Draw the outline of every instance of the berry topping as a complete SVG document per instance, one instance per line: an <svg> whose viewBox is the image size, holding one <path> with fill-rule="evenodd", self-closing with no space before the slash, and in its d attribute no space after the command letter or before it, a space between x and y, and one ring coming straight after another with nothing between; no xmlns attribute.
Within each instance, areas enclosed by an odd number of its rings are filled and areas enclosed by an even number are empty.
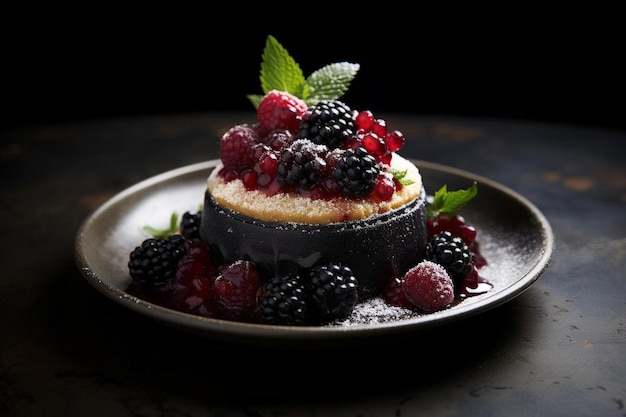
<svg viewBox="0 0 626 417"><path fill-rule="evenodd" d="M257 110L257 117L259 122L260 128L266 131L281 130L286 130L292 133L296 133L300 125L303 116L307 111L307 106L305 102L299 98L285 91L272 90L266 94L259 104Z"/></svg>
<svg viewBox="0 0 626 417"><path fill-rule="evenodd" d="M275 130L266 135L263 139L264 143L270 147L275 150L280 150L290 145L295 139L294 135L290 131L286 130Z"/></svg>
<svg viewBox="0 0 626 417"><path fill-rule="evenodd" d="M310 140L304 139L299 139L294 142L282 152L277 168L277 181L284 188L295 187L302 189L309 189L315 185L320 179L326 168L326 162L324 158L327 149L322 146L313 144Z"/></svg>
<svg viewBox="0 0 626 417"><path fill-rule="evenodd" d="M395 130L388 133L384 136L384 141L387 148L389 152L395 152L399 150L404 146L405 140L404 134L400 130Z"/></svg>
<svg viewBox="0 0 626 417"><path fill-rule="evenodd" d="M421 262L414 267L407 271L402 280L402 288L408 300L418 309L425 312L434 312L445 308L451 304L454 300L454 285L447 271L441 265L426 260Z"/></svg>
<svg viewBox="0 0 626 417"><path fill-rule="evenodd" d="M256 161L254 150L254 146L259 139L256 131L250 127L242 125L237 125L232 127L224 134L220 140L220 158L223 164L225 170L230 170L241 171L253 165Z"/></svg>
<svg viewBox="0 0 626 417"><path fill-rule="evenodd" d="M306 138L317 144L326 145L330 150L340 147L349 138L355 133L355 126L352 114L352 110L344 103L338 100L323 100L316 105L311 111L308 119L303 121L300 125L298 133L298 138Z"/></svg>
<svg viewBox="0 0 626 417"><path fill-rule="evenodd" d="M340 158L334 171L334 176L339 186L345 195L356 198L365 196L371 193L375 187L380 171L374 158L369 154L365 148L357 147L355 150L349 149L345 150Z"/></svg>

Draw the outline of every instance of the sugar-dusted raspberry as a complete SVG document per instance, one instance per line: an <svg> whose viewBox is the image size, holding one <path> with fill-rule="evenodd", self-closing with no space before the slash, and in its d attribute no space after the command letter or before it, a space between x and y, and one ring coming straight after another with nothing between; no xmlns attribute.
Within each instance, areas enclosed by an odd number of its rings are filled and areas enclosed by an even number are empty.
<svg viewBox="0 0 626 417"><path fill-rule="evenodd" d="M255 154L255 146L259 139L257 132L251 127L244 125L235 125L225 132L220 141L220 158L224 165L224 171L231 170L240 171L253 166L256 161Z"/></svg>
<svg viewBox="0 0 626 417"><path fill-rule="evenodd" d="M299 98L289 93L283 91L273 90L266 94L259 104L257 111L257 117L261 128L268 132L278 129L281 130L288 130L292 133L296 133L298 129L303 116L307 111L307 106L305 102Z"/></svg>
<svg viewBox="0 0 626 417"><path fill-rule="evenodd" d="M408 300L414 305L416 309L426 312L432 312L444 309L454 301L454 284L448 273L444 267L431 261L424 260L406 272L402 280L402 288Z"/></svg>

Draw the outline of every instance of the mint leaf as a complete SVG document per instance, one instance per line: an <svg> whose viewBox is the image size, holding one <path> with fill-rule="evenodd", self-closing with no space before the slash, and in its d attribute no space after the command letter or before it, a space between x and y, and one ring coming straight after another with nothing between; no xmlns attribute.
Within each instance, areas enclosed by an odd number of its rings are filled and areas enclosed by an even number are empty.
<svg viewBox="0 0 626 417"><path fill-rule="evenodd" d="M273 36L268 35L262 57L260 77L262 91L266 94L272 90L286 91L298 97L304 90L305 79L302 70L295 60L290 56L288 52Z"/></svg>
<svg viewBox="0 0 626 417"><path fill-rule="evenodd" d="M477 195L477 184L475 180L470 188L447 192L447 185L442 186L435 194L433 201L428 208L428 217L435 217L442 214L454 215L458 212Z"/></svg>
<svg viewBox="0 0 626 417"><path fill-rule="evenodd" d="M261 100L262 100L264 96L262 95L249 94L247 97L252 103L255 109L257 109Z"/></svg>
<svg viewBox="0 0 626 417"><path fill-rule="evenodd" d="M169 228L163 229L159 229L149 226L144 226L143 229L144 230L151 235L156 238L163 238L168 236L168 235L176 233L178 230L178 215L175 211L170 218L170 223Z"/></svg>
<svg viewBox="0 0 626 417"><path fill-rule="evenodd" d="M340 98L348 89L352 81L360 68L360 65L346 62L341 62L327 65L316 71L306 78L306 82L310 87L310 95L301 97L308 105L313 106L322 100L334 100Z"/></svg>
<svg viewBox="0 0 626 417"><path fill-rule="evenodd" d="M361 65L345 62L341 62L327 65L317 70L305 79L301 67L282 45L273 36L268 35L262 55L261 69L260 74L261 88L264 94L250 94L246 95L256 110L264 95L273 90L285 91L302 100L309 106L314 106L322 100L336 100L345 94Z"/></svg>
<svg viewBox="0 0 626 417"><path fill-rule="evenodd" d="M411 179L406 177L408 170L404 170L402 171L395 169L391 168L390 171L393 176L400 184L405 185L409 185L414 183L415 182Z"/></svg>

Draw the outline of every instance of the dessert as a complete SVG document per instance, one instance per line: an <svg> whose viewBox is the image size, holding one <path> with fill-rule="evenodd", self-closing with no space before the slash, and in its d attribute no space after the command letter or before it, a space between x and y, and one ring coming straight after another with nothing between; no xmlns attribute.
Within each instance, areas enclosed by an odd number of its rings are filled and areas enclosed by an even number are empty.
<svg viewBox="0 0 626 417"><path fill-rule="evenodd" d="M299 66L275 38L269 36L264 50L260 77L263 94L248 96L256 109L256 120L230 127L220 139L220 160L209 175L202 207L197 213L186 212L180 224L173 216L170 229L163 231L150 230L154 235L131 252L128 266L132 280L131 293L161 305L194 314L231 320L284 325L323 325L345 321L359 305L376 298L391 306L423 314L449 307L464 296L463 289L480 281L478 270L484 263L476 242L476 230L457 213L476 193L476 183L466 190L448 192L445 185L428 200L419 168L398 153L404 144L404 136L368 110L354 110L340 99L359 69L358 64L342 63L327 65L305 79Z"/></svg>
<svg viewBox="0 0 626 417"><path fill-rule="evenodd" d="M391 166L409 172L412 183L405 186L388 201L374 199L354 199L341 195L323 198L313 198L292 192L278 192L270 196L262 190L246 190L240 179L225 181L224 164L219 164L209 178L201 218L200 237L211 245L212 250L228 260L250 259L265 276L296 274L322 263L342 264L350 267L359 280L358 289L361 300L380 294L388 277L403 274L423 257L427 236L425 195L418 169L404 158L394 154Z"/></svg>

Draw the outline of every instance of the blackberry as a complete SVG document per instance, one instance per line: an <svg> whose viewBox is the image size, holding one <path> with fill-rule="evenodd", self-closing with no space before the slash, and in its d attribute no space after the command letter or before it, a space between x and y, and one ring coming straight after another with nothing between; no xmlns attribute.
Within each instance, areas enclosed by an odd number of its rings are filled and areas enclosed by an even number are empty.
<svg viewBox="0 0 626 417"><path fill-rule="evenodd" d="M310 306L321 323L326 323L335 320L339 320L347 318L351 313L358 300L358 282L352 271L349 267L337 264L331 264L316 267L310 270Z"/></svg>
<svg viewBox="0 0 626 417"><path fill-rule="evenodd" d="M355 134L356 130L351 108L344 103L338 100L323 100L313 107L308 118L300 123L298 133L298 138L306 138L317 144L323 145L327 146L330 150L340 147L346 140Z"/></svg>
<svg viewBox="0 0 626 417"><path fill-rule="evenodd" d="M201 218L201 212L192 213L188 211L183 214L180 226L181 235L188 239L200 239L199 233Z"/></svg>
<svg viewBox="0 0 626 417"><path fill-rule="evenodd" d="M283 150L278 163L277 172L277 180L280 185L285 188L294 187L305 189L310 189L317 184L326 168L326 162L323 155L328 151L323 147L305 139L299 139Z"/></svg>
<svg viewBox="0 0 626 417"><path fill-rule="evenodd" d="M449 231L443 231L432 238L427 244L425 250L425 255L426 259L439 264L443 266L456 284L461 284L473 269L471 252L461 237L454 235Z"/></svg>
<svg viewBox="0 0 626 417"><path fill-rule="evenodd" d="M303 279L300 275L283 275L276 276L266 282L263 287L263 295L259 303L260 307L262 321L269 324L288 325L306 325L309 320L309 315L307 303L307 294Z"/></svg>
<svg viewBox="0 0 626 417"><path fill-rule="evenodd" d="M144 284L151 284L155 285L162 284L175 277L180 259L185 255L185 238L181 235L177 234L161 238L150 238L143 241L141 245L135 248L130 254L128 265L130 275L133 281Z"/></svg>
<svg viewBox="0 0 626 417"><path fill-rule="evenodd" d="M366 196L374 190L380 171L375 158L363 147L358 147L354 149L348 149L344 151L333 172L334 177L343 193L348 196L357 198Z"/></svg>

